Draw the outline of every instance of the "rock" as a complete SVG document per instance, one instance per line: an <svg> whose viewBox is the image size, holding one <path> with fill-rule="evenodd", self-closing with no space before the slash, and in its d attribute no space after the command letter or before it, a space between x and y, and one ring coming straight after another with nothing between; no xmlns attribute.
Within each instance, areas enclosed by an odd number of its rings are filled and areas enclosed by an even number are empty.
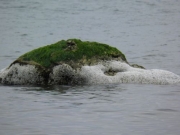
<svg viewBox="0 0 180 135"><path fill-rule="evenodd" d="M71 39L67 40L62 40L54 44L48 45L31 51L21 56L16 60L4 71L0 73L0 82L3 84L23 84L21 85L28 84L81 84L86 82L86 79L79 75L78 71L80 70L82 66L87 65L94 65L101 62L108 60L119 60L127 62L125 57L123 53L122 53L117 49L108 45L100 43L94 42L82 41L78 39Z"/></svg>
<svg viewBox="0 0 180 135"><path fill-rule="evenodd" d="M132 67L137 68L146 69L144 67L137 64L131 64Z"/></svg>
<svg viewBox="0 0 180 135"><path fill-rule="evenodd" d="M68 40L67 42L67 46L66 50L75 50L77 46L75 42L72 40Z"/></svg>
<svg viewBox="0 0 180 135"><path fill-rule="evenodd" d="M160 84L169 84L180 83L180 76L174 74L168 71L160 70L147 70L143 67L136 64L130 65L127 61L125 56L122 52L115 48L108 45L96 42L82 41L78 39L71 39L67 40L62 40L54 44L45 46L28 52L21 56L16 60L7 68L1 71L0 72L0 84L17 85L52 85L57 84L61 85L78 84L87 84L126 83L137 83Z"/></svg>

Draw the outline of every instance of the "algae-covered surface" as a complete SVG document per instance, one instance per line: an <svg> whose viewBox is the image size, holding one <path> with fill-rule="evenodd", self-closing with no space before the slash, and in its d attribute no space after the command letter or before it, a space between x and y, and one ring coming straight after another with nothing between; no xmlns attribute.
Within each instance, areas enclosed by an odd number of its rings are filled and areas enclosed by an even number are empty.
<svg viewBox="0 0 180 135"><path fill-rule="evenodd" d="M33 64L37 64L42 66L46 68L62 63L69 63L73 62L73 64L76 63L89 64L93 61L97 62L97 59L100 60L120 59L124 61L126 61L125 55L120 51L116 48L110 46L106 44L96 42L82 41L78 39L70 39L66 40L62 40L54 44L48 45L31 51L21 56L16 60L19 62L25 62Z"/></svg>

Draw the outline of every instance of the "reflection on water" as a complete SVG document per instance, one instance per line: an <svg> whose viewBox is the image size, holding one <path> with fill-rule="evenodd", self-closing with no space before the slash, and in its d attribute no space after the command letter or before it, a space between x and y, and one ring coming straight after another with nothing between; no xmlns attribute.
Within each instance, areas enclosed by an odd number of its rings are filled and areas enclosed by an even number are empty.
<svg viewBox="0 0 180 135"><path fill-rule="evenodd" d="M41 46L57 42L58 40L72 38L80 38L84 40L96 41L106 43L116 47L125 53L129 62L139 64L149 69L155 68L168 70L180 75L180 65L179 60L180 44L180 1L176 0L155 0L147 1L143 0L129 1L121 0L107 1L101 0L97 1L93 0L89 1L76 0L72 1L61 0L51 1L43 0L35 1L37 0L26 1L20 0L16 1L10 0L0 0L0 69L7 67L11 62L26 52ZM180 123L180 92L179 85L169 85L165 86L149 85L119 84L107 85L79 86L46 86L42 87L36 86L27 87L15 86L0 86L0 134L5 135L60 135L85 135L121 135L125 135L129 134L138 135L179 135L180 131L179 127Z"/></svg>
<svg viewBox="0 0 180 135"><path fill-rule="evenodd" d="M3 134L70 134L105 134L105 135L122 133L125 134L132 132L136 134L151 134L155 133L160 134L173 134L175 135L179 133L180 112L179 97L180 95L179 86L166 86L152 85L118 84L116 85L104 85L82 86L59 86L37 87L18 87L1 86L0 105L0 133Z"/></svg>

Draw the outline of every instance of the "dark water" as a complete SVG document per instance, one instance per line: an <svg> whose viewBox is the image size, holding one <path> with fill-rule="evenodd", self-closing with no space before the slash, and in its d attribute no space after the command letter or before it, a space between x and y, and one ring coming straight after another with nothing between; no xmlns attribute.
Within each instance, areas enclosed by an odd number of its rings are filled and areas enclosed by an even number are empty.
<svg viewBox="0 0 180 135"><path fill-rule="evenodd" d="M180 55L180 0L138 0L134 1L116 0L111 1L105 0L85 0L75 0L71 1L61 0L55 0L51 1L43 0L36 1L36 0L27 1L19 0L0 0L0 69L7 67L11 62L24 53L38 47L56 42L62 39L75 38L106 43L116 47L124 53L130 63L136 63L144 66L149 69L154 68L168 70L180 75L180 63L179 59ZM152 85L118 84L108 84L106 85L82 86L55 86L43 87L37 86L31 87L23 86L0 86L0 134L3 135L65 135L89 135L125 135L129 134L138 135L163 135L167 134L176 135L180 134L180 85Z"/></svg>

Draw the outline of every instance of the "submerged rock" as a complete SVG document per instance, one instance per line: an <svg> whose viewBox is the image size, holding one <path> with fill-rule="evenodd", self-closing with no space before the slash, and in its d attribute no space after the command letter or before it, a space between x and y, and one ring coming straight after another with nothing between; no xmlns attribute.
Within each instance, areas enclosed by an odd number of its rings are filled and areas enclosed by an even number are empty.
<svg viewBox="0 0 180 135"><path fill-rule="evenodd" d="M62 40L54 44L45 46L31 51L21 56L16 60L7 68L1 71L0 72L0 83L5 84L17 84L21 85L36 84L48 85L57 84L63 85L72 84L85 84L120 83L137 83L160 84L169 84L180 83L180 76L174 74L170 72L162 70L147 70L143 67L136 64L130 65L127 61L125 56L122 52L115 48L105 44L94 42L82 41L78 39L70 39L68 40Z"/></svg>

